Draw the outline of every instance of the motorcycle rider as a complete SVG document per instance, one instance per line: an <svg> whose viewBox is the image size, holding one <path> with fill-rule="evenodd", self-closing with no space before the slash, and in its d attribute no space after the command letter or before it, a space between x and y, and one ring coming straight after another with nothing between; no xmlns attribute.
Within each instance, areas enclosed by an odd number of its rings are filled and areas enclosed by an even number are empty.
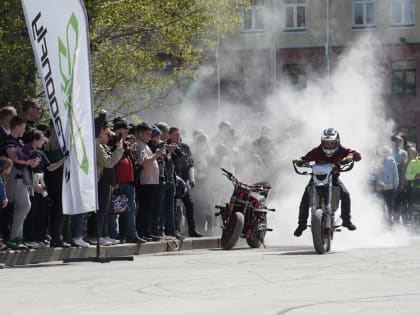
<svg viewBox="0 0 420 315"><path fill-rule="evenodd" d="M343 147L340 143L340 137L338 131L332 127L324 130L321 136L321 144L313 149L300 159L294 161L297 166L302 166L305 162L309 162L313 161L317 163L347 164L353 161L361 161L361 154L354 150ZM342 182L339 178L339 172L335 171L333 174L333 185L340 187L341 210L342 226L345 227L351 231L356 230L356 226L351 222L350 209L350 194ZM300 203L299 212L298 226L294 232L294 235L298 237L302 235L302 233L307 227L307 220L309 209L309 195L307 187L306 187Z"/></svg>

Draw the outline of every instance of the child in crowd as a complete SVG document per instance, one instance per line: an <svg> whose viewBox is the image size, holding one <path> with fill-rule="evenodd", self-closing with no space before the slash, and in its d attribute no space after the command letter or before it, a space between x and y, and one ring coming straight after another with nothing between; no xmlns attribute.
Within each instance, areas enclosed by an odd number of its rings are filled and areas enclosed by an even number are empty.
<svg viewBox="0 0 420 315"><path fill-rule="evenodd" d="M8 158L0 156L0 197L1 207L2 209L7 207L8 203L8 201L6 193L6 189L5 185L7 176L11 171L13 166L13 161ZM7 246L3 240L1 233L0 236L0 250L3 250L7 248Z"/></svg>

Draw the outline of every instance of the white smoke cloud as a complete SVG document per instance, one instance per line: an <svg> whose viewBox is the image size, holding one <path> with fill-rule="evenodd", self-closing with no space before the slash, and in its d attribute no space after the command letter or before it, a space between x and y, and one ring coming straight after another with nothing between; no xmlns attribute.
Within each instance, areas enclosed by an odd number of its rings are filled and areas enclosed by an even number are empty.
<svg viewBox="0 0 420 315"><path fill-rule="evenodd" d="M267 100L272 117L278 118L277 127L290 130L289 123L299 127L282 143L279 152L287 162L280 172L278 185L283 188L272 204L278 209L276 214L270 218L275 230L267 239L268 244L312 244L310 229L305 232L303 237L298 239L293 237L293 231L297 225L298 207L303 190L309 178L296 178L301 176L295 175L290 161L303 155L320 142L320 135L323 129L333 127L339 130L342 144L362 153L362 161L356 164L351 172L342 174L341 178L350 192L352 204L352 218L358 229L352 233L343 228L343 233L336 233L333 245L335 250L377 246L396 246L408 243L407 233L403 230L390 232L383 220L382 204L370 194L368 184L370 168L373 164L374 151L377 146L388 144L393 126L393 122L386 119L384 102L381 97L383 88L381 69L380 47L374 45L371 38L366 37L354 45L340 60L330 78L324 77L309 82L305 91L280 90ZM340 210L337 210L336 217L340 216Z"/></svg>
<svg viewBox="0 0 420 315"><path fill-rule="evenodd" d="M244 142L254 140L259 137L262 126L270 126L275 144L276 168L268 172L277 176L269 201L269 206L276 208L276 213L270 214L268 225L275 231L267 233L266 245L312 245L310 228L299 238L294 237L293 232L297 225L298 210L301 197L309 177L295 175L291 161L301 156L320 143L320 136L323 129L331 127L338 129L343 145L361 152L363 160L356 164L351 172L343 174L341 178L350 192L352 203L352 218L358 229L352 233L345 229L340 233L336 233L332 250L343 250L352 248L392 246L400 246L408 243L408 235L403 228L390 231L383 219L382 204L369 192L368 181L376 147L388 144L393 127L393 122L387 119L385 104L382 98L384 89L383 60L381 53L381 47L373 38L365 37L356 42L341 56L331 75L308 74L307 88L298 91L291 86L282 85L257 109L238 104L232 105L222 99L221 109L217 110L217 99L207 105L199 96L199 87L209 83L208 68L184 98L182 106L155 113L145 113L144 118L152 122L160 120L166 121L171 125L178 125L184 132L184 138L190 143L192 130L201 129L211 138L216 133L218 124L222 119L230 121L238 136L237 149ZM220 173L219 181L223 186L227 180ZM335 216L340 217L340 209ZM238 168L248 167L241 164Z"/></svg>

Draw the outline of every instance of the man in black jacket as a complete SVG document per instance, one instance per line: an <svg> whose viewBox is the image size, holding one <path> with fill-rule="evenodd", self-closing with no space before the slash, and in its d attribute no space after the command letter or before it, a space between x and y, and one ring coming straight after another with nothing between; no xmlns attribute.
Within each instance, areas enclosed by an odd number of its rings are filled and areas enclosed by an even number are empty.
<svg viewBox="0 0 420 315"><path fill-rule="evenodd" d="M176 230L175 215L175 202L176 180L174 159L176 159L178 155L182 155L177 148L177 144L168 144L169 132L169 126L164 122L160 122L156 124L161 132L161 142L160 146L163 146L165 152L163 156L164 162L164 167L165 183L162 187L162 196L160 212L160 225L161 231L164 230L166 236L174 236L177 238L182 240L184 237Z"/></svg>
<svg viewBox="0 0 420 315"><path fill-rule="evenodd" d="M193 188L195 186L194 169L194 164L189 146L181 141L181 136L179 128L175 127L171 127L169 130L169 138L168 142L169 144L173 143L178 145L178 150L182 153L174 157L175 169L175 173L180 177L187 183L189 188ZM194 212L194 205L191 198L189 190L181 199L185 207L189 233L189 236L194 237L199 237L204 236L197 231L195 227Z"/></svg>

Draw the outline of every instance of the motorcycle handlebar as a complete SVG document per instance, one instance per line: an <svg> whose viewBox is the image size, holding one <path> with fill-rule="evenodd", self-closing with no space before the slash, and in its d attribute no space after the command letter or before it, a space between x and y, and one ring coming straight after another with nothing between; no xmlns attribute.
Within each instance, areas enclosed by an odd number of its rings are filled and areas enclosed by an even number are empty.
<svg viewBox="0 0 420 315"><path fill-rule="evenodd" d="M339 172L347 172L351 170L354 166L354 161L353 159L350 163L346 164L339 164L338 167Z"/></svg>
<svg viewBox="0 0 420 315"><path fill-rule="evenodd" d="M312 173L313 172L302 171L298 169L298 167L303 168L311 168L311 164L310 166L309 162L305 162L303 165L299 166L296 165L296 160L293 160L292 162L295 172L300 175L311 175Z"/></svg>
<svg viewBox="0 0 420 315"><path fill-rule="evenodd" d="M271 185L260 183L262 184L257 184L251 185L240 182L232 173L223 168L221 168L222 171L227 178L235 185L241 185L245 188L249 189L250 191L266 193L272 188Z"/></svg>
<svg viewBox="0 0 420 315"><path fill-rule="evenodd" d="M292 162L295 172L300 175L312 175L312 172L304 171L299 170L299 168L304 168L311 169L312 167L311 163L306 161L300 166L296 165L296 160L293 160ZM338 172L347 172L351 170L354 166L354 161L349 162L351 163L345 164L337 164L336 167L335 167Z"/></svg>
<svg viewBox="0 0 420 315"><path fill-rule="evenodd" d="M225 169L223 168L220 169L227 175L231 177L232 175L233 177L233 174Z"/></svg>
<svg viewBox="0 0 420 315"><path fill-rule="evenodd" d="M221 169L223 173L223 175L224 175L231 181L235 184L235 183L239 182L235 176L230 172L223 168L221 168Z"/></svg>

